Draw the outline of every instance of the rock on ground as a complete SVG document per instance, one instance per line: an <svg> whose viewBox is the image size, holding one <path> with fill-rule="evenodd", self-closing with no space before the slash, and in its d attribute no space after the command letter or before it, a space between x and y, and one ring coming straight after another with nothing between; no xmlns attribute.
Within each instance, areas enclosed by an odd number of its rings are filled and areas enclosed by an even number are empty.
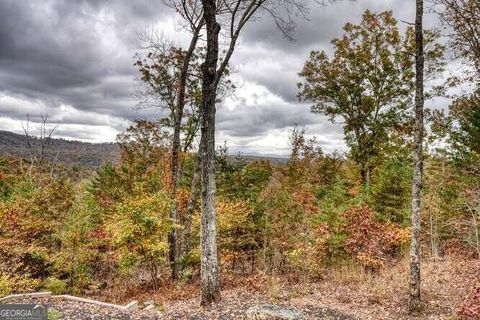
<svg viewBox="0 0 480 320"><path fill-rule="evenodd" d="M248 320L309 320L313 319L318 320L358 320L354 317L340 312L336 310L328 308L320 308L311 306L307 306L303 309L301 311L287 307L284 307L277 305L264 304L264 305L255 306L248 309L245 313L245 319Z"/></svg>
<svg viewBox="0 0 480 320"><path fill-rule="evenodd" d="M249 320L300 320L304 319L304 315L300 312L296 310L281 307L276 305L267 304L265 305L256 306L249 308L246 312L246 319Z"/></svg>

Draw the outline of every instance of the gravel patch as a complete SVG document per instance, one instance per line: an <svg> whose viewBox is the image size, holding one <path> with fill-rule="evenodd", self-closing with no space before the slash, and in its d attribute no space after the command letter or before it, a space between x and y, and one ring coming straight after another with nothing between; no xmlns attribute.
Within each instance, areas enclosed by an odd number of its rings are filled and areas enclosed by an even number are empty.
<svg viewBox="0 0 480 320"><path fill-rule="evenodd" d="M160 319L160 313L154 310L146 311L136 311L124 310L87 303L60 299L61 298L37 298L28 297L24 298L17 298L9 300L3 303L18 304L41 304L46 305L51 316L52 320L104 320L102 319L117 320L143 319L147 320Z"/></svg>
<svg viewBox="0 0 480 320"><path fill-rule="evenodd" d="M241 293L224 296L222 302L210 308L201 308L197 299L188 300L183 302L179 301L168 307L166 311L162 312L155 308L151 310L126 310L87 303L61 299L57 298L37 298L31 297L15 298L3 303L34 304L41 304L46 305L51 316L51 320L126 320L152 320L154 319L163 320L247 320L247 310L252 307L266 302L262 297L258 296L246 295ZM302 320L358 320L356 318L333 309L327 308L320 308L312 305L302 306L300 311L303 315ZM295 306L279 303L279 307L295 309Z"/></svg>

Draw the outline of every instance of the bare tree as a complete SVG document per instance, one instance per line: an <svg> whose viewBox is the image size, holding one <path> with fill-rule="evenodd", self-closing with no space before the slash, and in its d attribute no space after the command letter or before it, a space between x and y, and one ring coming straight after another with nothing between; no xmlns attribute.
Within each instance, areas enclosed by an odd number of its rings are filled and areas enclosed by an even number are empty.
<svg viewBox="0 0 480 320"><path fill-rule="evenodd" d="M412 234L410 254L410 296L409 307L410 311L417 311L421 308L420 285L420 238L421 222L420 218L421 210L422 183L423 167L423 148L424 126L424 64L423 31L423 0L416 0L415 36L416 54L416 72L415 113L414 136L414 152L413 156L414 162L414 171L412 189Z"/></svg>
<svg viewBox="0 0 480 320"><path fill-rule="evenodd" d="M41 115L40 130L38 136L33 136L30 131L30 117L28 114L26 124L22 123L22 127L25 137L25 147L29 154L30 161L29 172L29 176L32 177L32 171L35 164L42 170L45 162L50 156L52 145L52 137L54 133L60 125L60 122L55 123L51 127L48 121L48 115ZM58 156L58 151L52 161L52 167L50 171L53 175L53 166Z"/></svg>

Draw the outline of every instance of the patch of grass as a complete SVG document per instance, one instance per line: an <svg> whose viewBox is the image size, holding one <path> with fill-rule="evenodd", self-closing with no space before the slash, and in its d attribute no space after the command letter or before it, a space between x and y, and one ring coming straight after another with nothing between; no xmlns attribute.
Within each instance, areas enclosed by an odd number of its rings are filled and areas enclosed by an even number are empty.
<svg viewBox="0 0 480 320"><path fill-rule="evenodd" d="M272 276L268 279L267 286L267 291L270 298L275 301L279 300L281 296L282 292L282 287L280 281L281 280L277 278L279 277Z"/></svg>
<svg viewBox="0 0 480 320"><path fill-rule="evenodd" d="M62 313L60 311L56 310L48 310L48 320L60 320L62 317Z"/></svg>
<svg viewBox="0 0 480 320"><path fill-rule="evenodd" d="M58 279L54 277L50 277L46 280L45 284L45 288L49 291L50 291L54 294L59 295L65 293L67 288L67 285L65 281Z"/></svg>

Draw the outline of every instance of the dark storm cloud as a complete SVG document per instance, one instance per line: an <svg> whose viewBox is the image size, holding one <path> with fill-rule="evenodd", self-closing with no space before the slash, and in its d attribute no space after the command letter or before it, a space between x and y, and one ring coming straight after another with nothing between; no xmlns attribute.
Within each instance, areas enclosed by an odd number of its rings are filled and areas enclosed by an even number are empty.
<svg viewBox="0 0 480 320"><path fill-rule="evenodd" d="M305 20L300 17L294 18L296 22L296 27L293 35L294 41L287 41L279 31L271 17L267 14L263 14L259 20L254 23L247 26L245 30L244 37L247 43L256 42L268 43L271 48L279 48L284 51L297 53L303 51L327 44L328 45L333 38L341 35L344 24L348 22L357 23L361 20L362 14L367 10L377 12L388 11L392 11L401 24L406 25L401 21L414 22L415 14L415 7L411 1L399 0L358 0L354 1L346 0L341 0L324 6L311 1L310 10L308 15ZM429 13L431 7L427 6L425 17L425 26L432 27L436 25L437 19L434 14Z"/></svg>
<svg viewBox="0 0 480 320"><path fill-rule="evenodd" d="M413 22L415 9L411 1L397 0L361 0L353 1L343 0L324 6L312 4L307 20L298 19L293 41L286 40L278 30L271 17L267 14L253 24L247 26L243 39L243 46L238 50L237 55L234 59L234 63L243 66L242 73L246 79L261 83L275 93L281 96L288 101L293 102L297 101L297 83L299 79L297 75L300 71L311 50L324 50L328 53L332 52L331 39L342 36L344 24L348 22L358 23L361 19L362 14L367 10L378 12L392 10L401 27L406 27L405 21ZM436 27L437 21L435 14L426 14L425 18L427 27ZM250 59L254 51L256 59Z"/></svg>
<svg viewBox="0 0 480 320"><path fill-rule="evenodd" d="M302 126L315 124L318 120L309 110L308 106L299 104L295 105L264 104L266 105L252 106L239 105L233 112L219 112L217 128L223 131L233 137L257 137L265 134L272 129L279 129L294 126Z"/></svg>
<svg viewBox="0 0 480 320"><path fill-rule="evenodd" d="M136 102L132 99L134 84L135 70L132 66L136 34L150 20L155 21L168 11L157 1L93 1L34 1L2 0L0 4L0 91L27 98L43 100L48 105L68 104L81 111L92 111L130 119L136 116L137 112L131 108ZM2 116L8 115L6 108L1 107Z"/></svg>

